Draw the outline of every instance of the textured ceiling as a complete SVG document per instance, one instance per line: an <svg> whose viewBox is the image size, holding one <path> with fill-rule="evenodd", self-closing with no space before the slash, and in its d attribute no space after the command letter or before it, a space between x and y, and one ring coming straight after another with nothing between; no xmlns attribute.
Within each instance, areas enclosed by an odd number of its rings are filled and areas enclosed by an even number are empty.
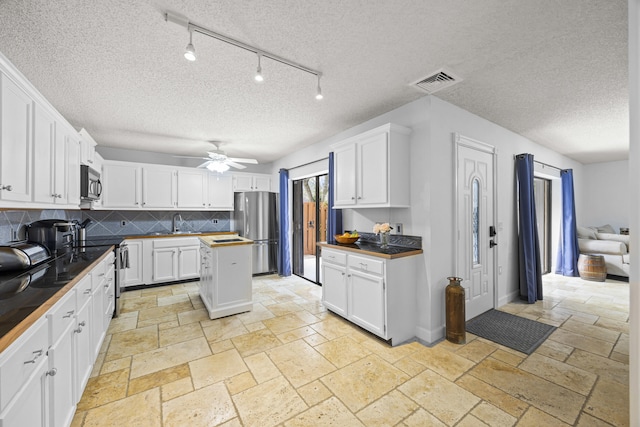
<svg viewBox="0 0 640 427"><path fill-rule="evenodd" d="M274 160L425 95L410 84L446 65L465 80L440 92L436 96L584 163L626 159L628 151L627 0L495 0L467 1L397 0L393 1L295 0L191 0L173 1L151 0L84 0L44 1L0 0L0 50L75 127L85 127L101 146L198 156L212 147L205 141L222 141L229 156L257 158L262 163ZM194 23L321 71L324 100L315 101L316 77L263 58L263 84L252 81L257 62L256 55L199 34L193 36L198 60L192 63L182 57L189 36L186 28L164 21L165 10L185 16Z"/></svg>

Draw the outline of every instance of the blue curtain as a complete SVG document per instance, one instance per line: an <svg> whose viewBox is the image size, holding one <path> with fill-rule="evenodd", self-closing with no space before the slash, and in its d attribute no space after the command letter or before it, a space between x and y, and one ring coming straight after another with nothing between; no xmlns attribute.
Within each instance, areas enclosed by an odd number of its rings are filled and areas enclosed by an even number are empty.
<svg viewBox="0 0 640 427"><path fill-rule="evenodd" d="M537 225L535 208L534 189L533 154L521 154L516 157L516 181L518 212L519 263L520 277L520 297L530 303L534 303L538 300L542 300L542 282L540 254Z"/></svg>
<svg viewBox="0 0 640 427"><path fill-rule="evenodd" d="M573 177L573 171L569 169L561 171L562 199L562 217L560 237L556 266L556 273L566 276L578 276L577 262L579 255L574 194Z"/></svg>
<svg viewBox="0 0 640 427"><path fill-rule="evenodd" d="M328 177L329 181L328 200L328 209L327 242L330 243L335 243L334 235L343 233L342 224L342 209L333 209L334 201L335 184L334 179L334 152L329 152L329 162Z"/></svg>
<svg viewBox="0 0 640 427"><path fill-rule="evenodd" d="M279 233L279 240L278 273L281 276L291 276L291 267L289 227L289 215L289 174L287 169L281 169L279 178L279 212L280 216Z"/></svg>

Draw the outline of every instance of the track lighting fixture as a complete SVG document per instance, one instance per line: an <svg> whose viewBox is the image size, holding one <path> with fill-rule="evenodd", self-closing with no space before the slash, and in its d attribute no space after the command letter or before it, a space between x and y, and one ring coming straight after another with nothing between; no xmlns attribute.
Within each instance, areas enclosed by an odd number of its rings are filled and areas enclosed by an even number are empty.
<svg viewBox="0 0 640 427"><path fill-rule="evenodd" d="M259 51L257 55L258 57L258 64L256 74L254 78L256 82L261 82L264 80L262 75L261 60L261 56L262 56L260 52Z"/></svg>
<svg viewBox="0 0 640 427"><path fill-rule="evenodd" d="M320 84L321 71L309 68L280 56L258 48L213 31L190 22L187 18L169 12L165 12L165 21L172 22L186 28L190 34L189 44L187 46L184 55L187 60L194 61L196 60L195 50L192 43L192 36L194 31L245 50L254 53L258 56L258 65L254 79L258 82L263 82L263 79L261 63L262 57L266 57L274 61L313 75L317 76L317 86L316 99L319 100L323 99Z"/></svg>
<svg viewBox="0 0 640 427"><path fill-rule="evenodd" d="M316 100L321 100L323 99L322 90L321 92L320 80L321 74L320 72L317 76L317 87Z"/></svg>
<svg viewBox="0 0 640 427"><path fill-rule="evenodd" d="M190 34L189 43L186 47L184 55L185 58L190 61L195 61L196 59L195 49L192 43L192 39L193 31L191 30L190 29L189 34Z"/></svg>

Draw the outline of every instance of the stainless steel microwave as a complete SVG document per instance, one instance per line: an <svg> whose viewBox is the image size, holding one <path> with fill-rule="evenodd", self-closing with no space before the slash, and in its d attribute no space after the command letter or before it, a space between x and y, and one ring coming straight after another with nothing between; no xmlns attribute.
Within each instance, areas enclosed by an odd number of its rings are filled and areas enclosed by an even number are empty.
<svg viewBox="0 0 640 427"><path fill-rule="evenodd" d="M102 185L100 179L100 173L86 165L81 165L81 174L80 181L81 195L81 199L86 200L99 200L102 192Z"/></svg>

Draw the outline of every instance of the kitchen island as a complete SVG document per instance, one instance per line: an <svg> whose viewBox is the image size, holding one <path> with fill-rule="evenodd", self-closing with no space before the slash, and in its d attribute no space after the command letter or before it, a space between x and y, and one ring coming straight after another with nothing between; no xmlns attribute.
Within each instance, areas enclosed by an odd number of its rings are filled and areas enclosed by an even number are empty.
<svg viewBox="0 0 640 427"><path fill-rule="evenodd" d="M225 235L200 236L200 251L201 263L199 289L200 295L211 319L219 318L252 310L252 247L253 241L236 235Z"/></svg>

